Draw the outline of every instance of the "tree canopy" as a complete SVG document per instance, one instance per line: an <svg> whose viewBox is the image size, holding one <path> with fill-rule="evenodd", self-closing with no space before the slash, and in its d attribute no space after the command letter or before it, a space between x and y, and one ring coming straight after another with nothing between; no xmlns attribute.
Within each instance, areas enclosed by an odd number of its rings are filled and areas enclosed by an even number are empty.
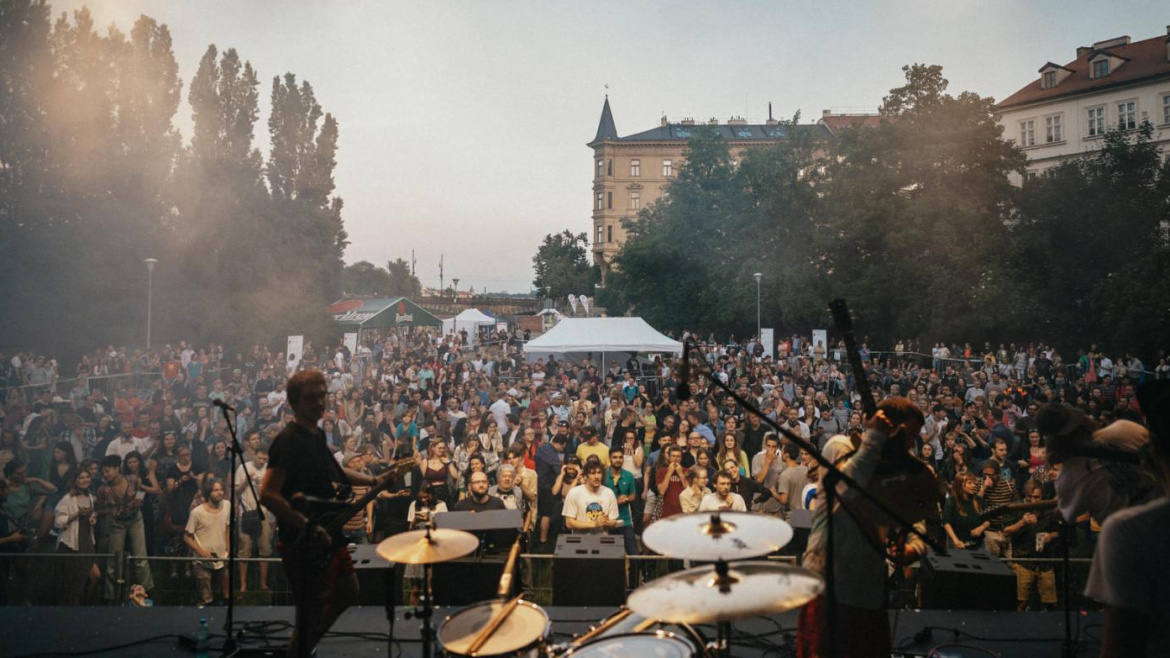
<svg viewBox="0 0 1170 658"><path fill-rule="evenodd" d="M286 333L317 335L328 327L323 307L341 292L342 255L347 243L340 198L333 193L339 123L318 104L311 86L289 73L273 80L269 126L270 156L265 162L255 142L261 77L238 51L208 46L187 88L194 126L187 145L174 124L183 89L168 27L142 15L127 35L113 27L99 34L87 8L52 20L45 0L13 0L0 6L0 246L0 307L11 310L0 325L0 343L75 353L109 341L140 347L145 341L148 272L143 259L157 258L153 274L153 332L157 342L185 339L232 343L266 342Z"/></svg>
<svg viewBox="0 0 1170 658"><path fill-rule="evenodd" d="M909 337L943 341L1036 340L1154 350L1170 313L1170 177L1147 128L1109 136L1102 147L1016 187L1010 181L1024 173L1025 154L1003 137L992 100L969 92L949 95L941 67L916 64L904 68L905 83L885 96L878 126L848 128L829 138L819 138L793 120L786 141L747 150L737 168L730 165L728 146L713 131L701 130L691 139L684 164L661 198L628 225L629 238L598 301L612 313L635 312L660 328L755 334L755 272L761 272L762 323L787 332L828 326L827 301L840 295L849 299L859 330L883 343Z"/></svg>
<svg viewBox="0 0 1170 658"><path fill-rule="evenodd" d="M533 258L534 273L533 286L538 292L552 298L563 298L571 294L592 296L595 284L599 282L599 270L589 263L589 239L586 233L574 234L567 229L561 232L547 235Z"/></svg>

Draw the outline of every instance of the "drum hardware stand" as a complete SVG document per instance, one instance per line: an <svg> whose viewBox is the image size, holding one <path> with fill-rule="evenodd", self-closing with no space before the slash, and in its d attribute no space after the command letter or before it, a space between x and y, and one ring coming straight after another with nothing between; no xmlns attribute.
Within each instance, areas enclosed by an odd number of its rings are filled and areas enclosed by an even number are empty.
<svg viewBox="0 0 1170 658"><path fill-rule="evenodd" d="M433 658L433 648L436 638L432 621L434 614L433 598L431 590L431 564L423 564L423 590L421 600L423 604L412 612L406 613L405 618L415 618L421 620L420 632L421 636L422 650L422 658ZM434 526L432 520L425 525L426 542L431 542L431 533Z"/></svg>
<svg viewBox="0 0 1170 658"><path fill-rule="evenodd" d="M714 656L721 658L731 658L732 622L728 620L721 620L716 623L716 638L714 650ZM730 575L728 562L721 560L715 563L716 576L710 583L717 586L722 594L730 594L732 585L740 582L740 578ZM716 528L726 528L727 526L720 521L718 514L713 514L711 527Z"/></svg>

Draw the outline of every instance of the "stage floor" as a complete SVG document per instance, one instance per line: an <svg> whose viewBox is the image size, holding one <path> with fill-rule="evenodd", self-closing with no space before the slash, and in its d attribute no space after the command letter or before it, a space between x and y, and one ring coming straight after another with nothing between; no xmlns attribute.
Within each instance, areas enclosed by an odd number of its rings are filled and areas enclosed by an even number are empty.
<svg viewBox="0 0 1170 658"><path fill-rule="evenodd" d="M222 647L225 608L156 607L148 609L106 608L0 607L0 657L15 658L84 651L90 656L128 657L193 656L193 643L181 643L178 636L193 637L200 617L206 617L214 635L213 648ZM1030 613L932 610L891 613L891 623L895 625L895 656L926 656L932 648L951 643L990 649L996 654L949 651L938 656L1021 656L1041 658L1060 656L1063 637L1062 612ZM348 611L332 629L340 634L329 637L317 648L319 658L350 657L387 657L385 610L378 607L357 607ZM788 656L797 614L788 613L767 618L754 618L737 622L735 629L739 637L734 656ZM248 606L236 609L236 627L267 622L267 642L277 646L286 641L293 608ZM547 608L553 623L554 642L563 642L615 611L609 608ZM397 640L392 656L420 656L418 621L403 619L404 610L399 609L394 629ZM1096 656L1099 651L1100 613L1081 615L1080 656ZM265 646L265 638L250 635L241 646L252 649ZM914 636L928 626L935 628L929 641L914 642ZM443 620L454 608L441 608L436 619ZM700 627L701 632L713 637L714 627ZM957 638L952 628L962 632Z"/></svg>

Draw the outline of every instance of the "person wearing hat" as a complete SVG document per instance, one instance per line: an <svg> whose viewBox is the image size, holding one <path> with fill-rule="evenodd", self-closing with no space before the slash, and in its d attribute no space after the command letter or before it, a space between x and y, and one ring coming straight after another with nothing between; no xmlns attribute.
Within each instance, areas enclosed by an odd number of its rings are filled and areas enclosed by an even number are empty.
<svg viewBox="0 0 1170 658"><path fill-rule="evenodd" d="M576 455L584 464L592 456L596 457L602 464L609 464L609 447L600 442L598 432L592 427L587 425L580 430L580 436L584 441L577 446Z"/></svg>
<svg viewBox="0 0 1170 658"><path fill-rule="evenodd" d="M1164 564L1165 555L1170 551L1170 450L1170 381L1152 381L1138 388L1138 399L1149 426L1149 444L1143 455L1147 466L1157 474L1163 487L1158 497L1149 502L1114 512L1102 526L1085 591L1085 595L1105 604L1105 619L1101 656L1170 656L1170 636L1164 631L1170 622L1170 572Z"/></svg>

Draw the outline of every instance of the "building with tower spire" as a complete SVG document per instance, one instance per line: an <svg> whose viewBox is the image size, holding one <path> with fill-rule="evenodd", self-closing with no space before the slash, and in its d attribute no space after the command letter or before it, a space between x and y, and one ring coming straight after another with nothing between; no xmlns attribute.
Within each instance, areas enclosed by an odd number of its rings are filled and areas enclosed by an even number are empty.
<svg viewBox="0 0 1170 658"><path fill-rule="evenodd" d="M709 125L727 141L733 163L738 161L747 148L774 144L786 138L793 128L773 118L769 103L769 118L764 124L750 124L743 117L733 117L722 123L713 118L703 124L698 124L691 118L672 123L664 115L658 127L623 137L619 136L607 94L605 99L595 137L588 145L594 152L592 210L593 228L592 232L594 263L600 268L603 286L614 258L627 238L623 220L635 218L640 210L661 197L668 182L677 174L690 139L700 125ZM794 129L815 131L819 135L828 136L830 131L823 123L798 126Z"/></svg>

